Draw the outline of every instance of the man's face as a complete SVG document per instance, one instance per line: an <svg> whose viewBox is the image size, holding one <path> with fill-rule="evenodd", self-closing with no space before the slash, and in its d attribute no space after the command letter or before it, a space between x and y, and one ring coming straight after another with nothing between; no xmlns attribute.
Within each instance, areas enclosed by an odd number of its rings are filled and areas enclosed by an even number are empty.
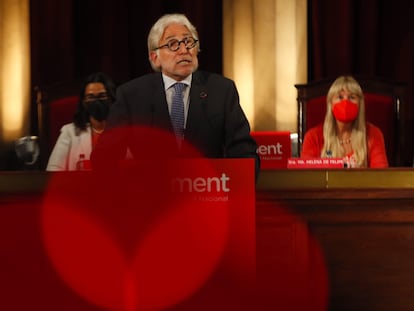
<svg viewBox="0 0 414 311"><path fill-rule="evenodd" d="M198 60L197 56L198 52L198 44L191 48L186 48L190 46L194 39L188 29L184 25L172 24L166 28L162 37L159 43L160 48L157 50L150 53L151 59L156 66L160 66L162 73L178 81L182 80L196 70L198 66ZM178 50L172 51L167 45L168 43L171 47L177 45L177 41L183 41L179 43Z"/></svg>

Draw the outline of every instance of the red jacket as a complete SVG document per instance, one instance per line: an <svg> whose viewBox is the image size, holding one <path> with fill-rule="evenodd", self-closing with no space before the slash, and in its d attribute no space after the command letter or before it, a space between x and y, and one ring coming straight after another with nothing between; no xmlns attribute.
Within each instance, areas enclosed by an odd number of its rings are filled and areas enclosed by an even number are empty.
<svg viewBox="0 0 414 311"><path fill-rule="evenodd" d="M380 129L372 124L367 122L366 132L367 130L368 146L368 168L384 168L388 167L388 164L383 135ZM313 128L309 129L305 135L301 153L301 157L306 158L320 158L324 142L323 133L323 125L321 124Z"/></svg>

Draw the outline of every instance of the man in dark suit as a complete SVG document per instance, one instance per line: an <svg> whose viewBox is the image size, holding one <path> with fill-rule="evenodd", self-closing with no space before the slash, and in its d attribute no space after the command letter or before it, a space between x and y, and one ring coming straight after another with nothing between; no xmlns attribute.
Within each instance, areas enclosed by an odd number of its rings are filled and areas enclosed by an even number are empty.
<svg viewBox="0 0 414 311"><path fill-rule="evenodd" d="M148 155L148 148L153 149L154 143L162 146L164 152L185 155L188 150L187 146L191 146L207 158L255 158L257 175L260 165L256 143L250 135L250 125L240 105L237 89L233 81L220 75L198 71L198 54L200 47L197 30L183 14L168 14L161 17L151 28L148 38L149 59L153 68L156 73L146 75L128 82L118 88L116 102L111 108L105 132L92 155L92 165L96 166L115 157L119 158L125 155L125 150L129 149L134 158L144 154ZM162 141L154 142L151 136L152 144L148 144L148 128L160 129L170 133L173 139L169 140L163 136ZM110 132L116 128L124 128L125 130Z"/></svg>

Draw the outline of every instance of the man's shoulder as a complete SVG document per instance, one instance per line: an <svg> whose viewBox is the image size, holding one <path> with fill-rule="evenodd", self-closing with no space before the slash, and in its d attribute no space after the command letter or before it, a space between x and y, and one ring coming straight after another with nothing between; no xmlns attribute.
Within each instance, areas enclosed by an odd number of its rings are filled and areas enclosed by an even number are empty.
<svg viewBox="0 0 414 311"><path fill-rule="evenodd" d="M203 71L197 70L199 71L194 72L193 77L194 80L200 83L204 84L213 83L231 84L235 83L231 79L224 76L220 74L211 72Z"/></svg>

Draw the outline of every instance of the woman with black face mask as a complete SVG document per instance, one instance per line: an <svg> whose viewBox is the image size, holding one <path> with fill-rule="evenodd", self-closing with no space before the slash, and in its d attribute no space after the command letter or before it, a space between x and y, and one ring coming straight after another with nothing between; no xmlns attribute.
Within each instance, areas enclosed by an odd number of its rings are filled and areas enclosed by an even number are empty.
<svg viewBox="0 0 414 311"><path fill-rule="evenodd" d="M49 171L65 171L84 170L90 168L90 155L100 136L104 131L110 106L115 99L115 85L110 77L103 73L99 72L91 74L87 77L81 89L77 110L74 115L73 122L63 126L53 150L50 156L46 170Z"/></svg>

